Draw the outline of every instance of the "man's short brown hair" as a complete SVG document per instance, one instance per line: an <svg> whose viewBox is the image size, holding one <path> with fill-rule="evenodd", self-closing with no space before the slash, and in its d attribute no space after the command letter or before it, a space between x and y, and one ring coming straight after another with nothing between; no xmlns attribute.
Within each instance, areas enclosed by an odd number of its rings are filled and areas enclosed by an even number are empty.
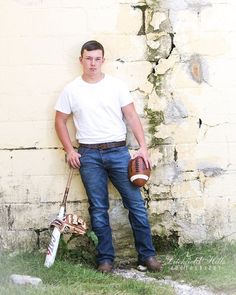
<svg viewBox="0 0 236 295"><path fill-rule="evenodd" d="M81 49L81 57L83 56L84 50L90 51L95 50L101 50L102 52L103 57L104 55L104 46L103 48L102 44L95 40L89 40L91 41L86 41L88 42L84 43Z"/></svg>

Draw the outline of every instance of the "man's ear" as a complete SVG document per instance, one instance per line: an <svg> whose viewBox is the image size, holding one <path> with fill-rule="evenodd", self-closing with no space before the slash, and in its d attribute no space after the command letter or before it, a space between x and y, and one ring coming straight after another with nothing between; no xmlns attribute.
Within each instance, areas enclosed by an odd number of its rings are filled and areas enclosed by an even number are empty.
<svg viewBox="0 0 236 295"><path fill-rule="evenodd" d="M82 63L82 56L80 56L79 59L80 63Z"/></svg>

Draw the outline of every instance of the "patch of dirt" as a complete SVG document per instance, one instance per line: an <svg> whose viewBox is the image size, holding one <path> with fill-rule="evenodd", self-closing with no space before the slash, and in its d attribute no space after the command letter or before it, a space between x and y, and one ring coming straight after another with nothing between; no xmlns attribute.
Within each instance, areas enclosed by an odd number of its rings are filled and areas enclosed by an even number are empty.
<svg viewBox="0 0 236 295"><path fill-rule="evenodd" d="M112 272L115 274L123 277L127 279L132 279L149 283L155 283L168 285L172 287L175 291L175 295L227 295L224 293L217 293L211 290L207 287L205 286L195 287L189 284L177 282L178 281L174 281L169 278L164 279L160 280L150 277L144 272L139 271L135 269L128 270L126 269L116 269Z"/></svg>

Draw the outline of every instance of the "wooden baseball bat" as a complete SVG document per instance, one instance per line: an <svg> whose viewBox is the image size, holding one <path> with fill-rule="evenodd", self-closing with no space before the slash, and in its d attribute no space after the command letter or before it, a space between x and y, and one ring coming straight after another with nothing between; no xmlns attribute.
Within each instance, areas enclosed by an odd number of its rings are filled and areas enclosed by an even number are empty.
<svg viewBox="0 0 236 295"><path fill-rule="evenodd" d="M49 268L50 267L53 265L56 256L60 238L61 234L58 228L56 227L54 227L52 234L50 243L49 244L45 261L44 266ZM66 203L68 195L72 177L73 175L73 168L70 168L70 170L67 182L66 187L64 194L62 203L61 203L59 212L57 218L61 219L65 216L66 208Z"/></svg>

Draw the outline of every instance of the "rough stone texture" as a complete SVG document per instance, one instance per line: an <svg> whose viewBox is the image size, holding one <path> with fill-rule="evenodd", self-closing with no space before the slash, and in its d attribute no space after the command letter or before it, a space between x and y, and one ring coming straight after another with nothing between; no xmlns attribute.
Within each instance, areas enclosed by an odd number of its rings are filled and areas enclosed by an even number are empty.
<svg viewBox="0 0 236 295"><path fill-rule="evenodd" d="M206 11L213 13L213 21L221 9L228 12L233 3L228 2L224 4L214 1L208 2L198 1L198 3L165 1L160 1L158 8L154 2L148 1L153 10L159 9L163 11L168 8L174 36L173 41L174 49L166 59L160 58L154 67L158 79L152 79L156 92L149 95L148 107L153 111L153 115L149 121L153 126L149 131L153 131L154 136L158 138L157 144L158 154L154 148L151 155L154 160L154 169L149 188L149 195L151 200L157 200L149 202L149 210L154 234L171 233L170 229L178 230L179 237L179 243L208 241L225 237L235 239L235 212L235 195L233 183L235 178L234 162L231 151L235 143L233 128L235 121L230 114L228 107L228 100L231 106L232 92L231 80L223 78L223 73L229 72L232 67L229 62L235 63L232 57L232 46L226 36L231 29L228 23L216 28L210 27L211 21L206 22L204 28L201 21L205 19ZM147 45L153 49L158 50L158 39L153 31L149 33ZM165 120L154 128L153 121L154 111L163 110ZM171 144L173 153L167 153L166 149L161 146L168 140ZM164 203L165 210L161 211L163 199L174 199L171 207ZM177 56L176 61L170 66L165 64L174 54ZM156 60L154 50L148 51L153 57L149 60ZM161 138L163 139L162 145L158 144ZM219 70L221 64L223 65L223 71ZM207 204L210 197L211 205ZM160 35L160 31L155 34Z"/></svg>
<svg viewBox="0 0 236 295"><path fill-rule="evenodd" d="M9 278L12 283L16 285L28 285L37 286L42 284L42 280L40 278L29 276L24 275L12 274Z"/></svg>
<svg viewBox="0 0 236 295"><path fill-rule="evenodd" d="M236 167L235 104L236 81L234 71L236 65L235 44L236 27L235 4L234 0L164 1L108 0L101 1L12 0L0 2L0 161L0 249L44 247L49 239L48 225L57 213L64 191L68 170L64 153L54 131L54 104L64 85L80 73L78 58L81 45L89 39L97 39L103 43L106 49L105 71L126 80L144 127L153 167L150 181L142 190L149 213L153 236L173 240L173 232L179 244L236 238L236 206L235 171ZM114 243L119 257L135 257L132 235L128 223L127 212L123 207L117 191L109 184L110 198L110 213L114 236ZM89 222L87 199L78 172L73 178L67 211L81 215ZM129 130L127 141L132 155L139 146ZM70 119L69 129L75 148L74 127Z"/></svg>

